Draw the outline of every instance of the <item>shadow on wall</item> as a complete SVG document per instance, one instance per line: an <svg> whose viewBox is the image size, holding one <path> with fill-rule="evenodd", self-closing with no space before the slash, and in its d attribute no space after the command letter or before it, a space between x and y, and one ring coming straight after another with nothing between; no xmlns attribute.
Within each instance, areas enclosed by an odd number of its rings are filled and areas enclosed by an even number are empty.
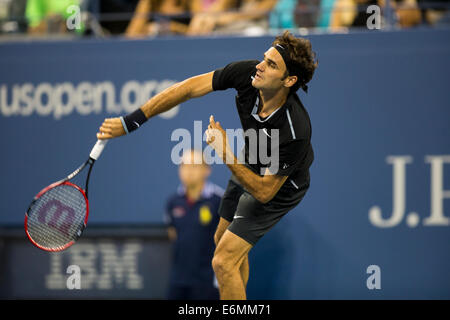
<svg viewBox="0 0 450 320"><path fill-rule="evenodd" d="M291 299L332 299L336 284L337 274L336 267L338 258L331 245L325 242L323 238L313 227L304 216L301 210L297 209L286 216L268 233L257 244L250 253L250 277L247 290L248 299L274 300Z"/></svg>

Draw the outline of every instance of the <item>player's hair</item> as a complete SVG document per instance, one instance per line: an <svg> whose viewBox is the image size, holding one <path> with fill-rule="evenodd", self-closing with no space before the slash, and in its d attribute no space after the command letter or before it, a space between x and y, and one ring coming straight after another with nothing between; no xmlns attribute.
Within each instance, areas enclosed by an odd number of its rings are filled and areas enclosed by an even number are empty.
<svg viewBox="0 0 450 320"><path fill-rule="evenodd" d="M312 49L310 41L304 38L298 38L293 35L287 30L284 33L276 37L272 44L272 46L280 45L287 49L290 59L298 63L300 67L301 71L297 81L291 88L291 92L295 92L301 87L306 93L308 89L307 83L312 79L314 72L318 65L316 58L316 53Z"/></svg>

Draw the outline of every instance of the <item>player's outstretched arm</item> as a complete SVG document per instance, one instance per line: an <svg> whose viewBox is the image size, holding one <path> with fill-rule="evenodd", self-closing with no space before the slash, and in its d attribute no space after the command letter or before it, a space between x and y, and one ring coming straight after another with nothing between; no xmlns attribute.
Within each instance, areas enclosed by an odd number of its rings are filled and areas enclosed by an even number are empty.
<svg viewBox="0 0 450 320"><path fill-rule="evenodd" d="M121 136L135 130L152 117L167 111L176 106L190 99L200 97L213 91L212 84L213 72L209 72L204 74L192 77L175 84L148 100L145 104L135 111L125 117L109 118L105 119L101 126L97 135L97 139L109 139Z"/></svg>

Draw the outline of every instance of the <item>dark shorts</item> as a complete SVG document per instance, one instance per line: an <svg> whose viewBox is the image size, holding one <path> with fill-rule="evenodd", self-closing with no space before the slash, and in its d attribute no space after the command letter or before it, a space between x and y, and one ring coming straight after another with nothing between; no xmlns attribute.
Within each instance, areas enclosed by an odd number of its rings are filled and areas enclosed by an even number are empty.
<svg viewBox="0 0 450 320"><path fill-rule="evenodd" d="M246 191L236 178L232 176L229 182L226 190L222 198L219 209L219 215L230 223L228 230L245 240L250 244L255 245L259 239L263 236L287 213L292 209L297 206L304 196L309 187L309 179L302 185L296 187L290 183L289 178L274 198L270 201L264 204L255 199L248 191Z"/></svg>

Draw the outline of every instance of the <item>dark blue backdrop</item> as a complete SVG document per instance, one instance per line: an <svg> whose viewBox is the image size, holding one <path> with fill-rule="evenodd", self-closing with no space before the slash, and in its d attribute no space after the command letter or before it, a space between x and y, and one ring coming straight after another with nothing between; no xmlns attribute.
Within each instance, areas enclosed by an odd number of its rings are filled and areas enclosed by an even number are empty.
<svg viewBox="0 0 450 320"><path fill-rule="evenodd" d="M416 31L403 32L379 32L344 35L320 35L308 37L318 55L319 65L308 94L299 93L311 116L316 159L311 170L311 187L303 202L258 243L251 255L250 298L322 299L351 298L450 298L450 193L450 110L449 106L450 30ZM172 39L141 41L118 40L96 41L0 43L0 148L1 152L0 181L0 224L21 224L28 202L42 187L66 175L84 160L96 140L95 133L104 118L126 113L148 97L174 82L221 67L233 60L261 58L273 38ZM215 93L184 103L172 118L156 117L130 136L120 138L110 142L93 172L90 188L91 208L89 224L162 223L164 200L178 185L177 169L171 160L171 150L178 143L170 138L176 128L184 128L194 133L194 120L203 121L203 131L211 113L226 128L239 128L239 120L235 111L233 91ZM366 271L369 265L379 265L381 289L368 290L366 282L370 275ZM224 165L214 165L211 180L225 188L229 173ZM393 218L393 163L396 163L398 208ZM369 212L374 205L380 208L382 216L371 219ZM435 223L425 223L433 213ZM405 194L404 206L401 195L402 189ZM405 180L400 180L403 167Z"/></svg>

